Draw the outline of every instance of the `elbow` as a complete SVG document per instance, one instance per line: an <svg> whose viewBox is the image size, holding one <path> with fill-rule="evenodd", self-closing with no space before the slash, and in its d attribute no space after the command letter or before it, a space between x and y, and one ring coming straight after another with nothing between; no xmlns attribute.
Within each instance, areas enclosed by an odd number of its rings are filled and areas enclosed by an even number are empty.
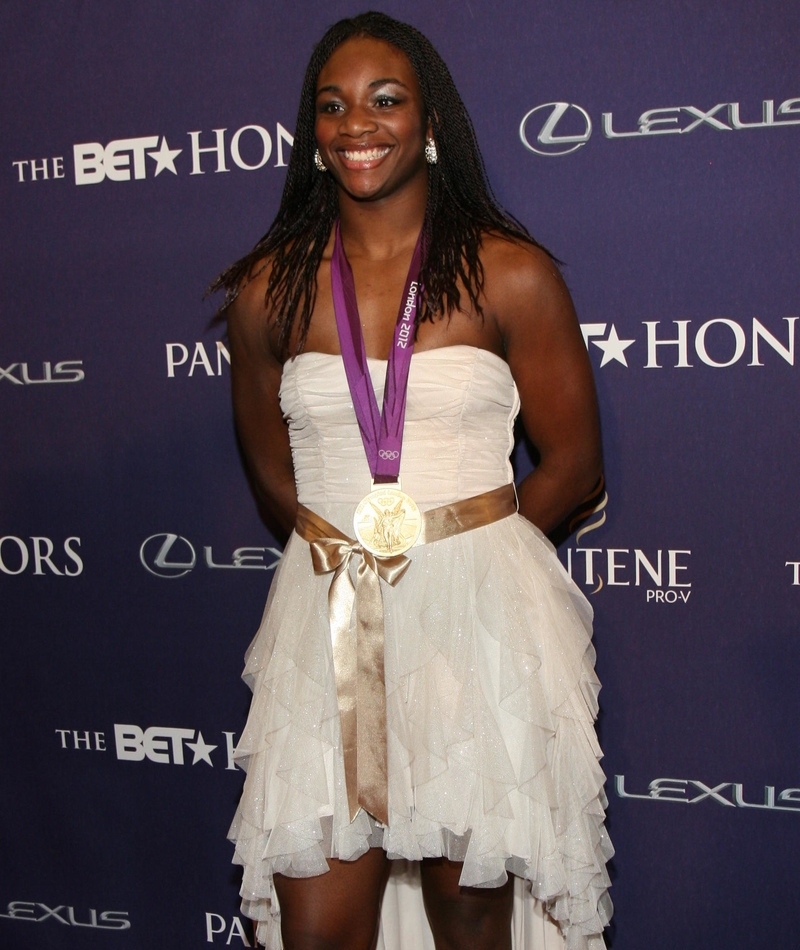
<svg viewBox="0 0 800 950"><path fill-rule="evenodd" d="M582 488L584 492L582 499L587 500L603 488L604 482L604 470L602 452L598 447L597 453L589 460L585 466L582 484Z"/></svg>
<svg viewBox="0 0 800 950"><path fill-rule="evenodd" d="M603 487L603 459L601 447L599 441L594 446L585 447L583 451L572 453L563 459L562 477L565 484L569 483L570 501L575 506L583 505Z"/></svg>

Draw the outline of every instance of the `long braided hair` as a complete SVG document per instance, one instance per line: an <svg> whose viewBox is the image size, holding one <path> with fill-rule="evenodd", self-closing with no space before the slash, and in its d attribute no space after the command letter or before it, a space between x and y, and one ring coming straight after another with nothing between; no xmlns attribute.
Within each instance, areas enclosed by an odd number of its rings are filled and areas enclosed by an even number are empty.
<svg viewBox="0 0 800 950"><path fill-rule="evenodd" d="M304 77L292 151L279 210L270 228L249 253L222 272L211 285L208 292L227 291L218 315L223 316L246 282L263 270L265 257L271 258L265 299L274 316L280 350L288 352L297 319L297 352L303 349L316 297L318 268L339 210L336 186L331 174L321 173L314 167L316 86L320 72L336 48L350 38L367 36L387 42L406 54L417 76L422 94L426 121L430 121L439 161L428 167L428 193L424 226L426 253L420 279L426 295L417 315L418 322L460 310L459 280L466 291L474 311L482 315L480 297L485 279L479 255L482 235L489 230L541 247L521 224L499 206L489 184L472 123L445 63L429 41L419 30L379 12L369 12L334 23L314 49Z"/></svg>

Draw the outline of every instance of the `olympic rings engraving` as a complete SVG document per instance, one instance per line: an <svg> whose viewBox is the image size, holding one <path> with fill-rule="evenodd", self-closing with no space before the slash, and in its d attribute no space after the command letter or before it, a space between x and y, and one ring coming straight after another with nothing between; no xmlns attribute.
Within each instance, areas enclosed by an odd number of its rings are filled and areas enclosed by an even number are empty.
<svg viewBox="0 0 800 950"><path fill-rule="evenodd" d="M394 460L399 458L400 453L396 450L392 450L380 449L378 454L381 459L390 460Z"/></svg>

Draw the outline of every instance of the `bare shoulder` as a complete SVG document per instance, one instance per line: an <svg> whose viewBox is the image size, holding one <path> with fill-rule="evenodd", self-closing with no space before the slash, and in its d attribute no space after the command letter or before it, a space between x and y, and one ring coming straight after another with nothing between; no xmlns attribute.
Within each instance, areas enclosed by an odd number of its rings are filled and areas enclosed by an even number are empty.
<svg viewBox="0 0 800 950"><path fill-rule="evenodd" d="M541 248L533 244L496 233L486 233L482 239L481 257L487 273L491 270L506 278L517 276L522 280L545 279L549 276L559 277L557 266L548 254Z"/></svg>
<svg viewBox="0 0 800 950"><path fill-rule="evenodd" d="M247 276L243 280L237 295L229 307L226 314L229 338L243 347L250 357L260 356L267 358L274 358L271 342L272 315L266 300L266 292L271 270L271 262L269 258L263 258L253 264Z"/></svg>
<svg viewBox="0 0 800 950"><path fill-rule="evenodd" d="M537 323L541 326L549 321L574 320L574 312L569 292L556 264L546 252L537 246L502 236L489 234L484 238L481 257L485 275L485 301L487 310L496 320L505 337L520 320L529 326Z"/></svg>

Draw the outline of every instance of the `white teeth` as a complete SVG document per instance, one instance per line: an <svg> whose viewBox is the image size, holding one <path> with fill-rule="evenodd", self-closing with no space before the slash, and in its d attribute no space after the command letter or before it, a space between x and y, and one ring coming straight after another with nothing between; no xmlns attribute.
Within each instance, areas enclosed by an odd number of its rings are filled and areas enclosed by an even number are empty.
<svg viewBox="0 0 800 950"><path fill-rule="evenodd" d="M358 162L367 162L376 160L386 155L389 151L388 147L382 148L374 148L366 150L348 151L344 151L345 158L349 161Z"/></svg>

